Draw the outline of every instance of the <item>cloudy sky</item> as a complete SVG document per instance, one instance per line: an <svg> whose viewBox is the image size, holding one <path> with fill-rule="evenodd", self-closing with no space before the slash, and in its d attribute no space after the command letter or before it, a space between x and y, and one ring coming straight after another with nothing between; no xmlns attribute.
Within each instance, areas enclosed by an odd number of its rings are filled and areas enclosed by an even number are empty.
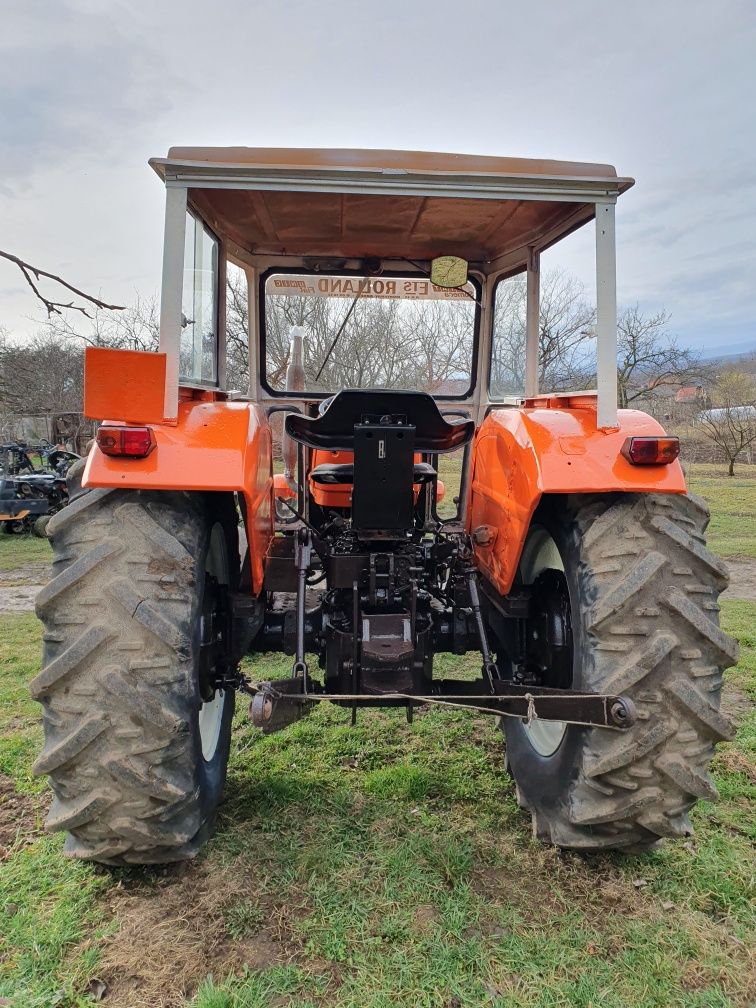
<svg viewBox="0 0 756 1008"><path fill-rule="evenodd" d="M638 182L620 201L618 212L618 290L620 301L672 312L672 327L684 341L699 347L756 348L756 6L752 0L636 0L631 4L589 0L266 0L0 0L0 246L121 303L158 292L164 194L146 159L176 145L329 146L419 149L609 162ZM19 274L0 260L0 323L14 333L33 333L40 315ZM559 260L589 281L590 234L576 236Z"/></svg>

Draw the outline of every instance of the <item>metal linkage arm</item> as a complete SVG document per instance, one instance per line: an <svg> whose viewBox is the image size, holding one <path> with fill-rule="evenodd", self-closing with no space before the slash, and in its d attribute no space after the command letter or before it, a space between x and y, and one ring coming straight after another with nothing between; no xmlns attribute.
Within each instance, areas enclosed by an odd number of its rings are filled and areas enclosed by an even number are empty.
<svg viewBox="0 0 756 1008"><path fill-rule="evenodd" d="M298 576L296 602L296 640L295 661L292 671L292 678L302 677L304 681L304 689L306 693L308 670L305 658L305 609L307 585L307 578L311 562L312 548L311 532L307 527L298 529L295 556Z"/></svg>
<svg viewBox="0 0 756 1008"><path fill-rule="evenodd" d="M394 705L398 702L416 705L433 704L444 707L468 709L497 716L515 717L531 721L538 719L563 721L574 725L620 730L630 728L638 716L633 703L627 697L523 686L499 680L495 683L495 695L483 695L472 692L479 684L463 681L449 680L436 682L433 695L418 695L398 692L375 694L336 694L321 692L302 693L301 680L284 680L247 687L254 697L250 710L253 724L271 732L298 720L315 701L328 701L345 705L373 706Z"/></svg>

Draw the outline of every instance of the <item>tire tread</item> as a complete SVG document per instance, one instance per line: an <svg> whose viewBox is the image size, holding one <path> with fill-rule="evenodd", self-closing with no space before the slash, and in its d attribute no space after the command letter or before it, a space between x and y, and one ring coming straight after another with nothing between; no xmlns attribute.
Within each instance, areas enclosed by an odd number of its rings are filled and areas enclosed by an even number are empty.
<svg viewBox="0 0 756 1008"><path fill-rule="evenodd" d="M563 809L548 814L519 781L518 800L530 808L535 835L556 845L586 851L651 849L664 837L688 835L693 831L687 814L698 799L716 800L717 792L709 771L716 742L732 737L732 725L719 711L722 670L738 661L738 644L719 628L717 596L728 582L726 566L705 548L703 536L710 515L703 501L691 496L650 494L603 498L583 496L573 500L572 519L580 553L581 616L587 629L587 649L582 656L588 674L584 688L629 696L639 710L636 725L620 735L600 729L586 729L575 775L566 785ZM607 564L608 557L626 557L622 565Z"/></svg>
<svg viewBox="0 0 756 1008"><path fill-rule="evenodd" d="M48 775L55 795L47 820L48 830L67 830L66 854L110 864L162 863L194 856L204 838L197 772L197 743L188 728L201 703L192 670L192 634L197 623L196 546L204 532L204 506L193 494L100 489L81 492L51 520L48 530L54 551L53 578L38 596L37 611L45 626L43 667L31 684L32 695L42 703L45 741L34 772Z"/></svg>

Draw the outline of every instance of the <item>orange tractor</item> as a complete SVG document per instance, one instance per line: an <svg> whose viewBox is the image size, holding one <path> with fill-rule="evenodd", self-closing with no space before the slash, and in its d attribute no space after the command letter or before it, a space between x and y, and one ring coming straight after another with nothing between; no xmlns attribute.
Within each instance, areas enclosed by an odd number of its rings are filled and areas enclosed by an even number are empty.
<svg viewBox="0 0 756 1008"><path fill-rule="evenodd" d="M166 184L166 204L159 354L95 348L86 352L85 413L102 423L85 465L70 478L71 503L50 521L54 576L36 603L45 627L43 668L31 685L44 710L45 743L35 771L49 775L55 796L46 825L67 832L67 853L110 864L159 863L192 857L209 834L224 784L236 694L251 694L250 716L263 732L282 729L327 699L352 711L379 706L451 705L500 718L509 770L538 837L560 847L588 851L650 849L664 837L686 836L693 802L716 795L708 770L715 744L731 730L719 710L722 669L736 661L736 645L718 627L718 595L728 581L725 567L703 543L708 510L687 492L675 440L643 412L617 409L614 204L632 182L606 165L383 151L175 148L151 164ZM539 264L542 251L594 219L597 286L595 390L555 394L539 388ZM247 278L248 393L229 391L225 295L229 263ZM501 305L507 283L525 273L526 308L520 349L502 350ZM291 676L268 683L240 672L241 657L273 651L292 655ZM434 679L435 653L481 653L479 678ZM284 473L274 475L272 429L283 424ZM461 474L453 507L443 495L440 467Z"/></svg>

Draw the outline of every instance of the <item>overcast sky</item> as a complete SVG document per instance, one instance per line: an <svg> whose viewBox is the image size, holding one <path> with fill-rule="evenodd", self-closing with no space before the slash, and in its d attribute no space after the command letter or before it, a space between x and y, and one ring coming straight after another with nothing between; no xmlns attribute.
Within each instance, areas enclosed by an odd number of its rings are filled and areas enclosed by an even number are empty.
<svg viewBox="0 0 756 1008"><path fill-rule="evenodd" d="M215 0L0 0L0 245L112 301L158 293L164 200L160 182L145 162L173 145L328 146L417 149L608 162L637 183L618 203L618 292L620 301L672 312L672 329L690 345L756 348L756 9L754 0L636 0L631 5L591 0L375 0ZM34 331L39 312L19 273L0 260L0 324L17 333ZM576 236L561 260L586 278L592 235Z"/></svg>

